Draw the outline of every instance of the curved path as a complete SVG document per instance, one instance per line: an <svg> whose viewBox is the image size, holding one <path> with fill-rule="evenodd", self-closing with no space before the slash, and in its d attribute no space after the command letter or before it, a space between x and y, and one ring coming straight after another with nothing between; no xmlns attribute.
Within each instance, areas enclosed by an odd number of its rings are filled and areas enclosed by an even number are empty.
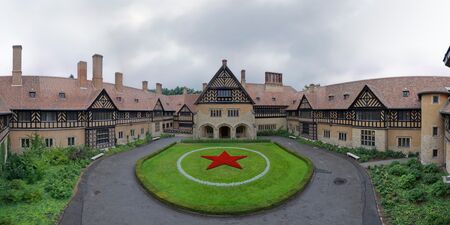
<svg viewBox="0 0 450 225"><path fill-rule="evenodd" d="M356 163L340 155L301 144L289 139L277 137L272 137L271 139L290 149L311 159L315 167L315 173L310 183L302 193L280 206L270 210L247 216L233 217L210 217L177 211L153 198L142 189L135 178L134 171L135 162L140 158L161 148L172 142L179 140L179 138L162 139L131 151L104 158L94 163L83 175L76 194L62 216L60 223L65 225L114 224L155 224L159 225L172 224L191 224L195 225L210 224L220 225L255 224L268 224L285 225L289 224L346 225L381 225L378 215L372 186L365 171ZM336 178L344 178L346 182L342 184L336 184Z"/></svg>

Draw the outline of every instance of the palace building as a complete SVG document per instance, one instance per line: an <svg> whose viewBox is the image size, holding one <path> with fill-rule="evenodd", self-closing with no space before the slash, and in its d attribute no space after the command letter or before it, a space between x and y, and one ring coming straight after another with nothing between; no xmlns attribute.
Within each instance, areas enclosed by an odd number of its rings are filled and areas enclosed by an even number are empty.
<svg viewBox="0 0 450 225"><path fill-rule="evenodd" d="M88 80L87 62L81 61L77 63L77 77L71 78L26 75L22 75L22 46L13 46L12 75L0 76L0 145L12 152L20 152L30 146L30 136L36 133L44 139L46 145L63 147L83 145L96 148L106 148L144 138L148 133L157 136L163 132L191 134L196 139L214 138L255 139L258 131L286 129L298 136L341 146L400 151L406 153L419 153L422 162L446 166L450 173L450 106L449 99L450 77L438 76L424 76L394 77L365 80L315 87L300 91L283 84L282 73L265 72L265 84L247 83L245 70L241 71L240 81L236 78L225 60L209 82L203 84L202 94L187 94L167 96L162 94L162 85L156 82L155 93L148 90L148 81L142 81L142 89L123 86L124 75L116 71L114 84L103 82L102 56L97 54L92 56L92 79Z"/></svg>

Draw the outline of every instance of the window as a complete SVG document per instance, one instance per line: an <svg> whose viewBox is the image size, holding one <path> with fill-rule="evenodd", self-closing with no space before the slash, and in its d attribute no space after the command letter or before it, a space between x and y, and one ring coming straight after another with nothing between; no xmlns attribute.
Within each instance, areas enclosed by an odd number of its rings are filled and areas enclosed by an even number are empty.
<svg viewBox="0 0 450 225"><path fill-rule="evenodd" d="M375 131L371 130L361 130L361 145L366 146L375 146Z"/></svg>
<svg viewBox="0 0 450 225"><path fill-rule="evenodd" d="M228 109L228 117L239 117L239 109Z"/></svg>
<svg viewBox="0 0 450 225"><path fill-rule="evenodd" d="M137 99L134 99L134 102L137 103L139 102L139 99L135 98Z"/></svg>
<svg viewBox="0 0 450 225"><path fill-rule="evenodd" d="M333 95L329 95L331 96L328 96L328 100L330 101L334 100L334 96Z"/></svg>
<svg viewBox="0 0 450 225"><path fill-rule="evenodd" d="M21 122L30 122L31 120L31 112L27 111L21 111L23 112L18 112L18 121Z"/></svg>
<svg viewBox="0 0 450 225"><path fill-rule="evenodd" d="M362 111L357 111L356 114L356 120L361 121L380 121L381 119L381 112L379 111L371 111L366 110Z"/></svg>
<svg viewBox="0 0 450 225"><path fill-rule="evenodd" d="M276 128L276 124L262 124L258 125L258 130L275 130Z"/></svg>
<svg viewBox="0 0 450 225"><path fill-rule="evenodd" d="M53 139L51 138L45 138L45 143L46 147L53 147Z"/></svg>
<svg viewBox="0 0 450 225"><path fill-rule="evenodd" d="M116 100L120 102L122 101L122 97L116 97Z"/></svg>
<svg viewBox="0 0 450 225"><path fill-rule="evenodd" d="M324 137L326 138L330 138L330 130L324 130Z"/></svg>
<svg viewBox="0 0 450 225"><path fill-rule="evenodd" d="M310 110L306 110L306 111L301 110L300 112L299 110L299 117L302 118L311 118L312 112Z"/></svg>
<svg viewBox="0 0 450 225"><path fill-rule="evenodd" d="M118 134L119 139L122 139L123 137L123 132L121 130Z"/></svg>
<svg viewBox="0 0 450 225"><path fill-rule="evenodd" d="M145 130L144 128L141 128L141 134L144 134Z"/></svg>
<svg viewBox="0 0 450 225"><path fill-rule="evenodd" d="M309 135L309 129L310 131L309 127L309 124L307 123L302 123L302 132L300 133L304 134Z"/></svg>
<svg viewBox="0 0 450 225"><path fill-rule="evenodd" d="M349 94L344 94L343 97L344 95L344 100L345 100L349 98Z"/></svg>
<svg viewBox="0 0 450 225"><path fill-rule="evenodd" d="M398 140L398 147L402 147L409 148L410 146L411 138L407 137L399 137Z"/></svg>
<svg viewBox="0 0 450 225"><path fill-rule="evenodd" d="M217 97L224 98L228 98L232 96L231 91L232 90L217 90Z"/></svg>
<svg viewBox="0 0 450 225"><path fill-rule="evenodd" d="M96 133L97 133L97 138L96 142L97 144L101 144L108 143L109 141L109 129L98 129Z"/></svg>
<svg viewBox="0 0 450 225"><path fill-rule="evenodd" d="M341 119L340 120L346 119L346 112L344 111L337 111L337 119Z"/></svg>
<svg viewBox="0 0 450 225"><path fill-rule="evenodd" d="M402 96L405 97L409 97L410 93L409 90L405 90L402 92Z"/></svg>
<svg viewBox="0 0 450 225"><path fill-rule="evenodd" d="M165 129L166 128L166 124L164 123L163 122L162 128Z"/></svg>
<svg viewBox="0 0 450 225"><path fill-rule="evenodd" d="M340 141L346 141L347 139L347 133L343 132L339 132L339 137L338 137Z"/></svg>
<svg viewBox="0 0 450 225"><path fill-rule="evenodd" d="M256 100L259 101L260 101L260 97L256 97Z"/></svg>
<svg viewBox="0 0 450 225"><path fill-rule="evenodd" d="M434 104L438 104L439 102L439 96L432 96L432 103Z"/></svg>
<svg viewBox="0 0 450 225"><path fill-rule="evenodd" d="M41 121L44 122L56 122L56 112L41 112Z"/></svg>
<svg viewBox="0 0 450 225"><path fill-rule="evenodd" d="M74 146L75 144L75 137L68 137L68 146Z"/></svg>
<svg viewBox="0 0 450 225"><path fill-rule="evenodd" d="M36 96L36 92L34 91L30 91L29 94L30 99L31 98L35 98Z"/></svg>
<svg viewBox="0 0 450 225"><path fill-rule="evenodd" d="M276 101L276 98L274 97L272 97L272 101Z"/></svg>
<svg viewBox="0 0 450 225"><path fill-rule="evenodd" d="M130 112L129 114L129 118L137 118L138 117L138 113L136 112Z"/></svg>
<svg viewBox="0 0 450 225"><path fill-rule="evenodd" d="M210 113L211 117L221 117L221 114L222 110L220 109L210 109Z"/></svg>
<svg viewBox="0 0 450 225"><path fill-rule="evenodd" d="M21 146L22 148L26 148L30 147L30 139L26 138L22 138L21 141Z"/></svg>
<svg viewBox="0 0 450 225"><path fill-rule="evenodd" d="M156 122L155 125L155 132L159 132L160 130L160 122Z"/></svg>
<svg viewBox="0 0 450 225"><path fill-rule="evenodd" d="M135 135L135 130L133 129L130 130L130 134L133 138Z"/></svg>
<svg viewBox="0 0 450 225"><path fill-rule="evenodd" d="M433 149L432 154L433 158L437 157L438 155L438 150L437 149Z"/></svg>
<svg viewBox="0 0 450 225"><path fill-rule="evenodd" d="M398 120L401 121L410 121L411 119L411 112L409 111L399 111L398 114Z"/></svg>
<svg viewBox="0 0 450 225"><path fill-rule="evenodd" d="M67 121L77 121L77 112L67 112Z"/></svg>
<svg viewBox="0 0 450 225"><path fill-rule="evenodd" d="M433 127L432 130L432 136L438 136L438 127Z"/></svg>
<svg viewBox="0 0 450 225"><path fill-rule="evenodd" d="M66 96L64 92L60 92L59 94L59 98L64 99L66 98Z"/></svg>
<svg viewBox="0 0 450 225"><path fill-rule="evenodd" d="M112 112L93 112L92 115L93 120L96 121L101 121L112 120Z"/></svg>

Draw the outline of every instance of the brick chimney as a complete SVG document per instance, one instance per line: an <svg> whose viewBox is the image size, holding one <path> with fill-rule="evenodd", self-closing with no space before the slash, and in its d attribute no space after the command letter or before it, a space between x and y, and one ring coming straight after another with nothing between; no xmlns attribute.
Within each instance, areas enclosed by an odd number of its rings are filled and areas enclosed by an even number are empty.
<svg viewBox="0 0 450 225"><path fill-rule="evenodd" d="M184 87L183 90L183 95L187 95L188 92L187 87Z"/></svg>
<svg viewBox="0 0 450 225"><path fill-rule="evenodd" d="M79 61L77 64L77 77L79 84L80 88L87 88L87 62L83 61Z"/></svg>
<svg viewBox="0 0 450 225"><path fill-rule="evenodd" d="M148 81L142 81L142 90L144 91L148 91Z"/></svg>
<svg viewBox="0 0 450 225"><path fill-rule="evenodd" d="M22 84L22 46L20 45L14 45L13 48L13 56L12 75L12 85L15 86L21 86Z"/></svg>
<svg viewBox="0 0 450 225"><path fill-rule="evenodd" d="M160 83L156 83L156 87L155 92L157 94L162 94L162 84Z"/></svg>
<svg viewBox="0 0 450 225"><path fill-rule="evenodd" d="M274 85L281 86L283 85L282 80L282 73L266 72L265 73L265 84L268 85Z"/></svg>
<svg viewBox="0 0 450 225"><path fill-rule="evenodd" d="M203 86L203 90L205 90L207 86L207 83L203 83L202 86L203 84L202 88Z"/></svg>
<svg viewBox="0 0 450 225"><path fill-rule="evenodd" d="M227 60L225 59L223 59L222 62L223 67L226 67L227 65Z"/></svg>
<svg viewBox="0 0 450 225"><path fill-rule="evenodd" d="M102 66L103 56L98 54L94 54L92 57L93 61L93 81L94 87L98 89L102 88L103 84L102 70Z"/></svg>
<svg viewBox="0 0 450 225"><path fill-rule="evenodd" d="M115 87L116 91L117 91L121 92L123 89L123 74L119 72L115 72Z"/></svg>
<svg viewBox="0 0 450 225"><path fill-rule="evenodd" d="M243 68L241 71L241 83L244 88L245 88L246 84L246 72Z"/></svg>

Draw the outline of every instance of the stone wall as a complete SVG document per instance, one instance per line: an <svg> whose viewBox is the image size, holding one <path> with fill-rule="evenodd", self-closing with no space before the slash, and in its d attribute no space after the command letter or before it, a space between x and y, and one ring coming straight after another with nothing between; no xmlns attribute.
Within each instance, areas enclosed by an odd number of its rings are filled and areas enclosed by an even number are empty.
<svg viewBox="0 0 450 225"><path fill-rule="evenodd" d="M439 112L442 107L446 104L447 100L447 96L443 94L425 94L421 96L421 119L422 123L421 128L421 152L420 154L421 162L425 164L434 163L439 165L443 165L445 161L444 144L444 127L443 118ZM432 101L433 96L439 96L439 101L437 104L433 104ZM433 127L438 127L438 135L433 136ZM433 149L437 149L438 157L433 157Z"/></svg>

